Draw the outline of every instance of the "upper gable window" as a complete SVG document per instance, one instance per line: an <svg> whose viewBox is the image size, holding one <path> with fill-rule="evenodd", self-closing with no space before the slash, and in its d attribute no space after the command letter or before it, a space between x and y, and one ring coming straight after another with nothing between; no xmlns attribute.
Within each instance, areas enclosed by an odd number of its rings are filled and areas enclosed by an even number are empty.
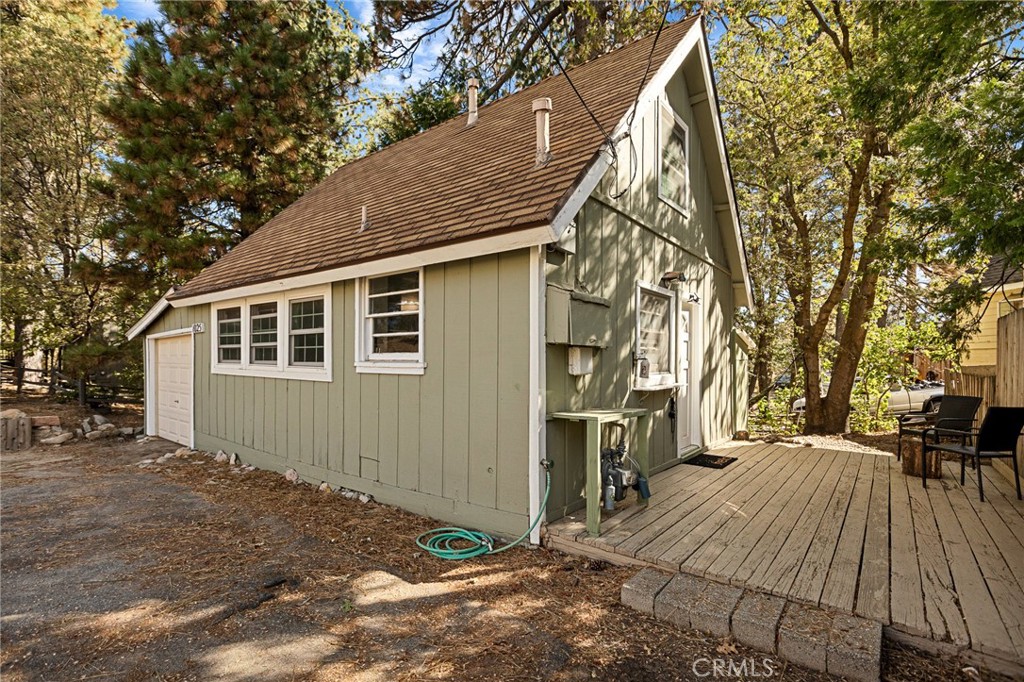
<svg viewBox="0 0 1024 682"><path fill-rule="evenodd" d="M356 368L361 372L402 373L422 374L423 368L423 316L422 297L423 293L422 270L414 270L366 278L359 280L357 320L357 329L361 330L357 345Z"/></svg>
<svg viewBox="0 0 1024 682"><path fill-rule="evenodd" d="M659 149L660 153L659 174L659 196L678 209L686 213L689 202L688 129L685 123L663 99L659 107Z"/></svg>

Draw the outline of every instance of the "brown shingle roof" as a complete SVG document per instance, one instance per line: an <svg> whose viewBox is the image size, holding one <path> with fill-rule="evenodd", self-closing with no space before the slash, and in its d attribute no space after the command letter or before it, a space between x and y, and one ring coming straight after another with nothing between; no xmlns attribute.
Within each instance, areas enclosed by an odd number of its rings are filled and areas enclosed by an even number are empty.
<svg viewBox="0 0 1024 682"><path fill-rule="evenodd" d="M465 114L343 166L170 296L177 299L363 262L425 248L549 223L598 152L604 138L561 74L480 108L478 124L467 129ZM569 71L570 77L605 130L610 133L634 101L651 51L651 35ZM531 101L540 97L552 97L551 148L554 159L541 168L535 168L535 127ZM652 76L699 17L694 17L666 27L658 40L650 71ZM362 205L367 206L370 228L360 232Z"/></svg>
<svg viewBox="0 0 1024 682"><path fill-rule="evenodd" d="M1010 263L1005 257L994 257L990 261L981 278L981 286L986 290L993 289L1005 284L1010 284L1024 280L1024 267Z"/></svg>

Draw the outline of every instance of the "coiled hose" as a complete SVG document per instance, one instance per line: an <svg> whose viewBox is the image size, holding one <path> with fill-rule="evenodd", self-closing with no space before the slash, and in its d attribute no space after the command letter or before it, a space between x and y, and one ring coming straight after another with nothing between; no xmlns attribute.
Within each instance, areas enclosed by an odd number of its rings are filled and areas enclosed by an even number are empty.
<svg viewBox="0 0 1024 682"><path fill-rule="evenodd" d="M454 527L435 528L416 537L416 543L420 548L438 558L449 560L464 560L480 556L500 553L518 545L527 538L540 521L549 498L551 487L551 478L550 469L545 465L546 481L546 489L537 516L525 533L513 542L498 548L494 548L494 538L486 533Z"/></svg>

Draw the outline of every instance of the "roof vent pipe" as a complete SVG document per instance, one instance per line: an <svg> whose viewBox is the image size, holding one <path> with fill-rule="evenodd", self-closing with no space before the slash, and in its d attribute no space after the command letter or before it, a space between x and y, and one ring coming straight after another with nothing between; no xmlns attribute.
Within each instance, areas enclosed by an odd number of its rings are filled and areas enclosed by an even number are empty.
<svg viewBox="0 0 1024 682"><path fill-rule="evenodd" d="M470 78L468 81L468 114L467 127L471 127L477 122L478 116L478 94L479 80L476 78Z"/></svg>
<svg viewBox="0 0 1024 682"><path fill-rule="evenodd" d="M362 232L367 229L371 225L369 223L367 206L363 205L361 208L361 218L360 227L358 232Z"/></svg>
<svg viewBox="0 0 1024 682"><path fill-rule="evenodd" d="M535 167L539 167L544 165L552 159L550 151L549 113L552 109L552 102L550 98L538 98L533 101L532 108L536 117L536 162Z"/></svg>

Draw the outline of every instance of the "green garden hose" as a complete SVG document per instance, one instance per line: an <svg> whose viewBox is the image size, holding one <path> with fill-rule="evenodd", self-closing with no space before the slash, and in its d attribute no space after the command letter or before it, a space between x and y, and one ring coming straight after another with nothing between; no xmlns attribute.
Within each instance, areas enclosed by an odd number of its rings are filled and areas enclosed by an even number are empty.
<svg viewBox="0 0 1024 682"><path fill-rule="evenodd" d="M537 516L525 533L513 542L498 548L494 548L494 538L486 533L454 527L435 528L416 537L416 544L422 549L439 558L449 560L463 560L475 557L500 553L518 545L524 541L538 524L548 501L551 488L551 478L549 465L545 465L546 479L546 489Z"/></svg>

